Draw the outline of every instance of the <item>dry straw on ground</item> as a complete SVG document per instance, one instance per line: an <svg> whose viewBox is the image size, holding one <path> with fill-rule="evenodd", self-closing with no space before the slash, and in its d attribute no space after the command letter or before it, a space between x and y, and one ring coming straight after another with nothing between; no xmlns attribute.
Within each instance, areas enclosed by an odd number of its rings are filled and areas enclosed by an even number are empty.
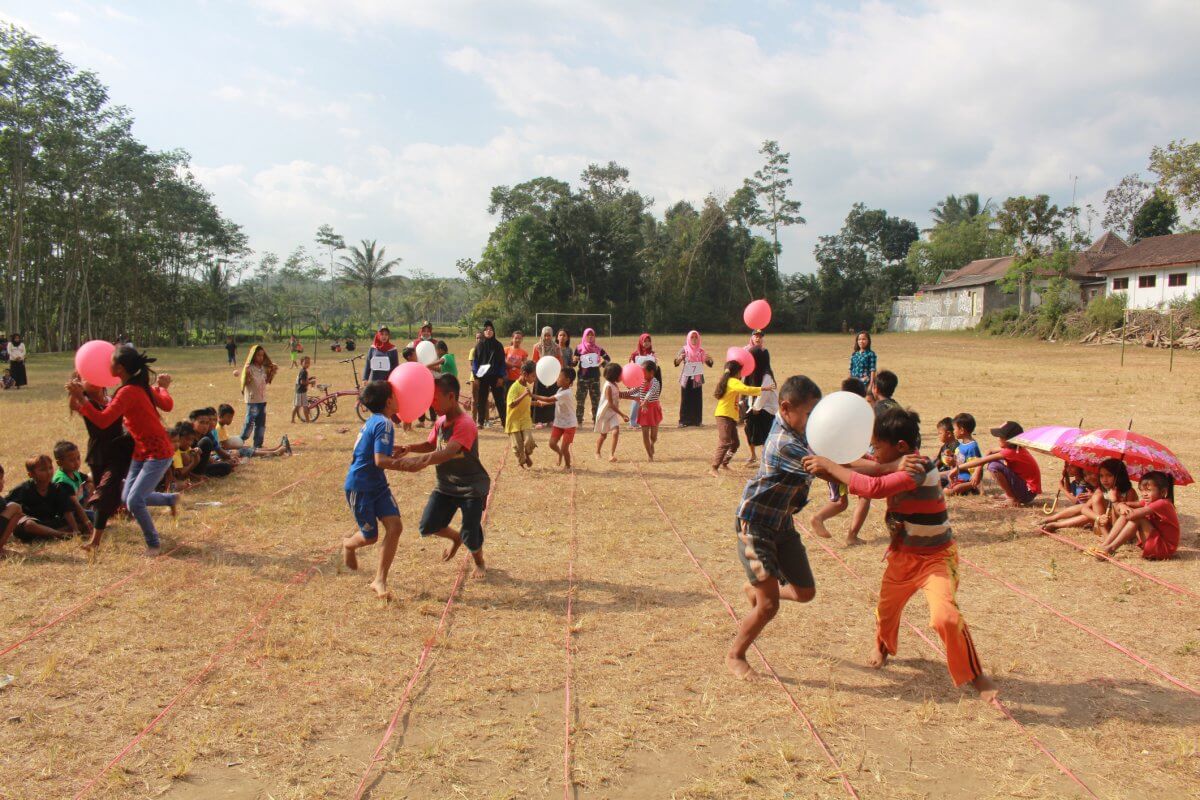
<svg viewBox="0 0 1200 800"><path fill-rule="evenodd" d="M98 786L95 798L314 798L351 796L447 599L458 566L439 563L440 546L418 540L415 529L433 475L393 477L406 528L393 572L396 603L381 606L365 588L376 555L364 556L363 574L348 574L330 557L306 584L288 582L351 527L340 485L358 424L348 407L312 426L289 426L288 369L271 391L269 439L287 430L298 444L295 458L257 460L232 478L193 489L178 524L161 520L167 543L185 543L176 553L0 660L16 680L1 692L0 798L71 797L259 613L265 617ZM774 684L733 682L721 665L731 621L664 523L630 461L645 461L639 437L623 431L618 464L594 461L588 429L575 442L578 464L572 789L580 797L842 797L845 791ZM532 473L508 465L498 477L488 535L489 577L466 582L370 789L375 798L561 797L565 611L571 515L569 479L554 470L541 432ZM943 662L906 629L899 656L881 673L864 668L884 537L876 507L866 529L867 546L838 552L865 580L857 583L828 554L809 546L819 590L811 606L786 606L762 639L763 648L865 798L1075 797L1080 794L1003 716L950 686ZM1200 701L991 580L964 567L959 599L981 653L1014 714L1103 798L1193 797L1200 774ZM945 335L877 336L880 365L900 374L898 399L922 412L931 447L936 419L965 410L976 414L982 431L1005 420L1118 427L1133 417L1135 429L1169 443L1194 472L1200 465L1194 422L1200 360L1180 352L1169 376L1164 352L1132 348L1120 370L1115 349ZM996 509L987 498L964 498L951 511L964 555L1120 643L1193 686L1200 684L1200 617L1195 602L1033 533L1037 512ZM740 452L733 474L714 481L703 474L716 439L711 425L699 430L663 429L656 463L640 465L648 483L722 592L743 609L731 520L746 472ZM26 549L0 566L0 648L141 565L137 530L123 521L94 565L69 544ZM67 358L33 358L30 390L0 395L0 454L10 486L20 479L23 459L63 438L84 439L82 422L67 415L61 388ZM220 351L157 352L174 377L178 409L237 401L236 385ZM767 337L777 374L806 373L830 390L844 375L851 337ZM1178 493L1186 551L1173 563L1141 563L1131 551L1119 557L1183 587L1200 587L1200 499L1188 487ZM482 434L483 459L495 470L507 441L494 429ZM676 371L668 367L664 399L668 426L677 416ZM313 372L340 385L344 366L320 361ZM906 618L925 626L924 601L916 597ZM632 338L604 342L612 354L632 351ZM1052 461L1042 458L1046 487L1058 479ZM734 338L713 336L707 344L719 354ZM677 336L657 347L674 354Z"/></svg>

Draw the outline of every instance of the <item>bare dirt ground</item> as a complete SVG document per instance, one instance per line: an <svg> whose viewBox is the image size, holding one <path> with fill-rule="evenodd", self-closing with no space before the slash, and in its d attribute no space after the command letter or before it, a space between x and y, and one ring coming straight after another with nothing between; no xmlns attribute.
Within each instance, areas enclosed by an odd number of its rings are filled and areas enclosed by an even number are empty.
<svg viewBox="0 0 1200 800"><path fill-rule="evenodd" d="M1200 776L1200 698L1099 639L1100 635L1190 687L1200 687L1200 497L1193 486L1178 491L1184 550L1171 562L1150 563L1125 550L1117 559L1192 593L1181 594L1035 533L1040 511L996 509L993 497L957 499L950 510L962 554L994 579L963 562L959 600L985 665L1016 722L951 685L941 655L904 627L898 656L881 672L864 667L886 539L877 502L858 548L840 544L848 514L834 520L829 551L806 539L819 590L808 606L786 605L760 641L780 680L733 681L721 663L734 623L687 548L739 615L745 608L731 522L748 471L739 452L733 473L715 480L704 475L717 437L712 426L677 431L677 370L665 369L665 415L657 461L647 464L639 435L622 432L618 464L594 460L588 425L576 439L577 476L560 473L540 430L533 471L516 469L498 429L482 432L482 452L495 486L487 528L488 577L457 582L463 564L439 562L440 544L418 540L416 526L434 475L396 475L391 480L406 527L391 577L396 601L384 606L366 588L377 554L366 550L359 574L346 572L333 549L353 525L340 487L359 424L350 405L312 425L289 425L291 376L285 364L270 393L268 441L287 431L297 446L294 458L257 459L230 478L193 488L177 524L162 517L166 557L146 563L136 526L120 521L95 564L70 543L27 549L0 564L0 652L47 624L52 626L0 657L0 672L16 679L0 692L0 797L24 800L58 797L233 799L351 797L399 707L395 732L368 775L371 798L796 798L829 797L898 798L1195 797ZM1200 468L1196 420L1200 357L1180 352L1169 375L1166 353L1131 348L1122 369L1115 349L949 335L877 336L880 364L901 376L897 399L921 412L931 453L936 419L966 410L978 417L984 449L994 444L986 429L1011 418L1026 424L1126 425L1168 444L1194 472ZM62 390L69 357L33 357L30 390L0 394L0 455L9 488L23 479L23 460L64 438L85 442L83 423L68 415ZM222 350L162 350L159 365L175 375L176 419L195 406L231 402L243 410ZM808 374L829 392L844 378L851 336L768 336L776 375ZM313 373L339 386L349 383L344 367L322 357ZM916 596L905 619L928 632L924 599ZM632 337L601 342L619 359L634 348ZM1028 593L1097 634L1075 627L1016 591ZM1042 457L1044 484L1052 493L1059 466ZM735 338L712 336L705 345L720 355ZM658 352L673 355L682 336L658 339ZM1088 788L1072 782L1033 738ZM823 755L802 714L828 746ZM1090 532L1069 536L1090 546Z"/></svg>

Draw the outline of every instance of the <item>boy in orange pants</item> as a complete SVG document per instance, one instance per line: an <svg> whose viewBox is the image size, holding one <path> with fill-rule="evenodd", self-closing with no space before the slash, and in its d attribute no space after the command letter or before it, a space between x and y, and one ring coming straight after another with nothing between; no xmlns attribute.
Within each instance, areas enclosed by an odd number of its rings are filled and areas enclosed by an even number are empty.
<svg viewBox="0 0 1200 800"><path fill-rule="evenodd" d="M877 609L876 641L868 664L880 669L897 650L897 637L904 605L918 589L923 589L929 604L932 627L938 632L946 651L948 668L956 687L970 683L987 702L998 694L994 683L984 674L966 623L960 613L955 599L958 582L958 557L936 466L926 459L924 477L914 477L906 472L896 472L880 477L867 477L822 457L810 456L804 460L804 469L812 475L846 483L851 494L871 498L888 498L887 523L892 536ZM877 460L882 463L892 462L919 450L920 419L915 412L893 408L876 417L872 440Z"/></svg>

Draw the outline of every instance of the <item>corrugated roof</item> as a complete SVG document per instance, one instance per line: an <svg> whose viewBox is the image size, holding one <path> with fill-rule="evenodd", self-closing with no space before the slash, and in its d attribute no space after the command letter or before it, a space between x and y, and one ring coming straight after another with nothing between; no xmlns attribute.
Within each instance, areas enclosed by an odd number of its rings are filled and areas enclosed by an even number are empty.
<svg viewBox="0 0 1200 800"><path fill-rule="evenodd" d="M1141 269L1200 262L1200 232L1193 232L1161 236L1144 239L1106 262L1094 271L1106 273L1123 270Z"/></svg>

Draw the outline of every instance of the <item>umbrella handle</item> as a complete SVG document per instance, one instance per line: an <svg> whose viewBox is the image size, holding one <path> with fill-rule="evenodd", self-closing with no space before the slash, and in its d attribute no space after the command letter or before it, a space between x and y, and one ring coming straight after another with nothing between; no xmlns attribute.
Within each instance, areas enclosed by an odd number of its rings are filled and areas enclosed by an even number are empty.
<svg viewBox="0 0 1200 800"><path fill-rule="evenodd" d="M1054 513L1058 504L1061 491L1060 489L1056 494L1052 503L1044 505L1043 509L1043 513L1048 516Z"/></svg>

